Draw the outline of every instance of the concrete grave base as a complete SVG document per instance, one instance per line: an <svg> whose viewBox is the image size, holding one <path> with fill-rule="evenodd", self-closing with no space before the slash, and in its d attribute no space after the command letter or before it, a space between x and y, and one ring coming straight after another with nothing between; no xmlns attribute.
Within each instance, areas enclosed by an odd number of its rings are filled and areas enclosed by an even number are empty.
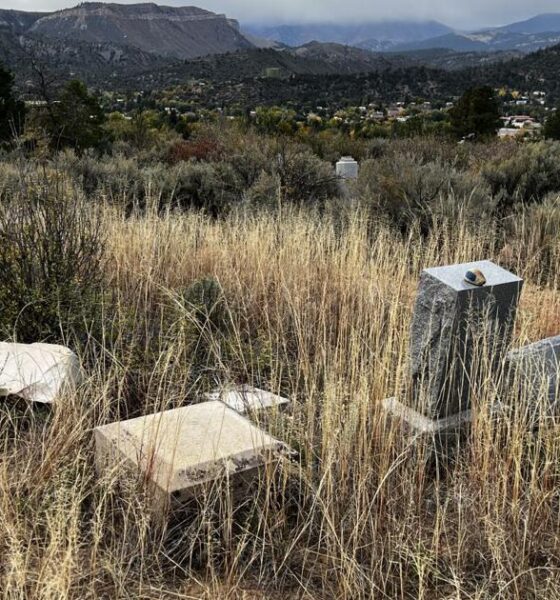
<svg viewBox="0 0 560 600"><path fill-rule="evenodd" d="M422 462L427 469L443 474L453 463L459 449L468 435L473 418L472 411L468 410L449 417L437 419L431 419L404 404L396 398L387 398L382 403L383 409L387 417L395 420L409 446L408 457Z"/></svg>
<svg viewBox="0 0 560 600"><path fill-rule="evenodd" d="M259 429L238 413L221 402L213 401L167 411L95 428L96 464L99 470L115 469L117 478L126 473L142 477L155 504L162 507L169 506L172 500L185 500L202 488L224 483L239 483L247 476L258 474L259 470L279 462L288 450L285 444Z"/></svg>
<svg viewBox="0 0 560 600"><path fill-rule="evenodd" d="M411 433L419 435L440 436L459 433L469 425L472 421L472 411L468 410L445 418L435 419L431 419L414 410L401 402L396 398L388 398L383 401L383 408L388 414L402 422Z"/></svg>

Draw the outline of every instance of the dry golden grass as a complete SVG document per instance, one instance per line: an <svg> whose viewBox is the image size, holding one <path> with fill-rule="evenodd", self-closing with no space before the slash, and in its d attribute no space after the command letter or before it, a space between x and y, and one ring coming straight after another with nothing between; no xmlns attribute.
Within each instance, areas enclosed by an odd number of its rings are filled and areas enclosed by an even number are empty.
<svg viewBox="0 0 560 600"><path fill-rule="evenodd" d="M79 392L50 411L7 401L0 406L0 586L4 598L221 598L225 599L296 598L504 599L560 598L559 482L560 437L554 423L535 432L528 428L529 412L524 398L509 398L517 409L495 420L488 410L499 392L486 382L475 388L477 418L472 433L448 471L438 473L426 465L422 443L414 452L398 429L381 411L380 401L399 392L406 383L409 324L418 277L422 267L497 257L496 232L483 225L477 230L462 223L438 224L428 240L414 234L403 240L382 225L371 224L358 212L345 222L292 211L280 215L234 216L219 222L195 215L123 219L107 208L108 254L104 338L79 349L89 375ZM140 490L117 488L115 473L98 478L94 471L92 428L109 421L195 401L198 392L227 379L279 390L295 399L293 410L263 424L298 451L298 458L279 472L265 474L243 502L233 501L223 488L174 515L165 529L154 525ZM515 335L516 346L560 332L558 273L554 271L540 288L531 283L538 266L528 264L527 281ZM181 293L196 279L213 276L223 289L228 334L197 321L193 308L181 301Z"/></svg>

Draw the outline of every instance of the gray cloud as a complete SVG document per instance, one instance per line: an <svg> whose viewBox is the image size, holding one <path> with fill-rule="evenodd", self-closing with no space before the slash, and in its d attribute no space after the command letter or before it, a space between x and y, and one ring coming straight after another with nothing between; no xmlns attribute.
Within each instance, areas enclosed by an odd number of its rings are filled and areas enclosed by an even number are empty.
<svg viewBox="0 0 560 600"><path fill-rule="evenodd" d="M402 19L436 19L455 27L467 29L484 25L493 26L528 18L539 13L560 11L558 0L470 0L394 0L390 2L382 2L378 0L204 0L187 2L178 0L161 0L161 4L178 5L192 4L218 12L224 13L245 23L272 23L283 22L288 23L311 22L357 22ZM47 11L76 5L76 0L0 0L0 7L23 10L38 11ZM119 0L125 3L134 3L136 0Z"/></svg>

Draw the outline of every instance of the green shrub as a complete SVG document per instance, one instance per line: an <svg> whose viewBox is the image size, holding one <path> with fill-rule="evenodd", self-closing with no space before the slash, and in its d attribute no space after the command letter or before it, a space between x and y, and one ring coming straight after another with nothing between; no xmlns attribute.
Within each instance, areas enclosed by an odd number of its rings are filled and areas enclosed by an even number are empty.
<svg viewBox="0 0 560 600"><path fill-rule="evenodd" d="M372 211L387 216L401 231L406 231L412 222L419 222L424 231L429 229L434 218L456 218L460 211L468 218L478 222L492 214L494 207L494 202L488 185L476 173L462 171L439 160L424 162L420 156L407 154L395 156L386 156L378 160L365 161L361 166L357 187L358 192L363 202L371 207Z"/></svg>
<svg viewBox="0 0 560 600"><path fill-rule="evenodd" d="M174 173L169 173L169 177L164 180L164 184L161 188L163 193L164 205L168 203L175 207L200 209L215 217L228 212L242 198L242 186L240 181L233 169L227 162L219 162L215 163L185 163Z"/></svg>
<svg viewBox="0 0 560 600"><path fill-rule="evenodd" d="M250 188L259 178L262 172L270 171L275 156L274 151L270 144L265 140L258 141L250 139L246 147L232 147L227 155L227 161L237 176L244 190Z"/></svg>
<svg viewBox="0 0 560 600"><path fill-rule="evenodd" d="M230 337L232 333L231 320L223 290L218 281L212 277L206 277L194 281L189 287L184 290L180 298L180 315L185 324L186 338L189 344L189 354L191 362L191 378L196 381L207 376L212 380L216 372L220 370L221 362L229 353L231 342Z"/></svg>
<svg viewBox="0 0 560 600"><path fill-rule="evenodd" d="M289 202L300 204L312 204L323 203L328 199L338 195L338 183L332 165L321 160L306 150L287 148L283 153L279 154L271 172L279 178L282 198Z"/></svg>
<svg viewBox="0 0 560 600"><path fill-rule="evenodd" d="M273 209L278 207L281 184L279 177L266 172L263 170L252 186L245 192L245 198L251 207L263 209Z"/></svg>
<svg viewBox="0 0 560 600"><path fill-rule="evenodd" d="M22 342L60 341L70 334L84 339L97 321L99 303L102 287L102 267L104 239L100 218L90 206L64 188L63 182L45 182L40 185L36 183L21 186L26 192L5 197L0 206L0 327L1 338L13 337Z"/></svg>
<svg viewBox="0 0 560 600"><path fill-rule="evenodd" d="M493 195L499 198L499 207L502 213L506 212L518 203L528 203L538 201L551 192L560 192L560 143L547 141L519 145L516 152L510 158L495 160L483 169L484 178L489 184Z"/></svg>
<svg viewBox="0 0 560 600"><path fill-rule="evenodd" d="M227 327L228 320L223 291L218 281L212 277L206 277L194 281L188 288L184 290L181 300L183 305L192 312L194 318L201 328L209 325L217 331L224 331Z"/></svg>

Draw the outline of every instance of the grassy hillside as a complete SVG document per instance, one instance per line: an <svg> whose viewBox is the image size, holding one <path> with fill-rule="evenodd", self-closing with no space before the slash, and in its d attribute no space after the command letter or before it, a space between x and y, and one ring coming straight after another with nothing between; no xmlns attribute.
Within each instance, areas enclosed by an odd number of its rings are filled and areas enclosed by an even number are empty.
<svg viewBox="0 0 560 600"><path fill-rule="evenodd" d="M444 145L431 140L371 144L351 203L327 185L331 166L285 140L224 132L210 145L212 131L202 132L206 137L189 141L207 154L194 160L194 145L171 154L155 141L142 151L121 147L108 156L5 156L0 165L0 330L5 340L17 332L21 339L62 341L78 352L87 376L82 386L51 409L8 398L0 400L0 588L6 598L208 598L256 599L485 598L515 599L560 597L560 535L558 517L560 438L551 421L534 431L531 424L546 412L544 393L535 407L524 396L489 385L476 386L474 429L451 463L437 473L426 459L427 445L414 445L381 410L381 400L406 391L410 319L418 278L423 267L489 258L527 278L513 343L517 346L560 333L559 144ZM227 381L270 388L294 399L291 411L262 420L262 425L297 451L279 472L266 471L237 501L219 484L172 516L164 528L152 512L141 479L119 484L119 468L99 476L94 470L92 429L97 425L199 401L201 393ZM488 410L498 400L513 408L496 416ZM488 375L494 364L483 350L481 367ZM509 212L492 210L510 194ZM196 291L212 290L206 300Z"/></svg>

